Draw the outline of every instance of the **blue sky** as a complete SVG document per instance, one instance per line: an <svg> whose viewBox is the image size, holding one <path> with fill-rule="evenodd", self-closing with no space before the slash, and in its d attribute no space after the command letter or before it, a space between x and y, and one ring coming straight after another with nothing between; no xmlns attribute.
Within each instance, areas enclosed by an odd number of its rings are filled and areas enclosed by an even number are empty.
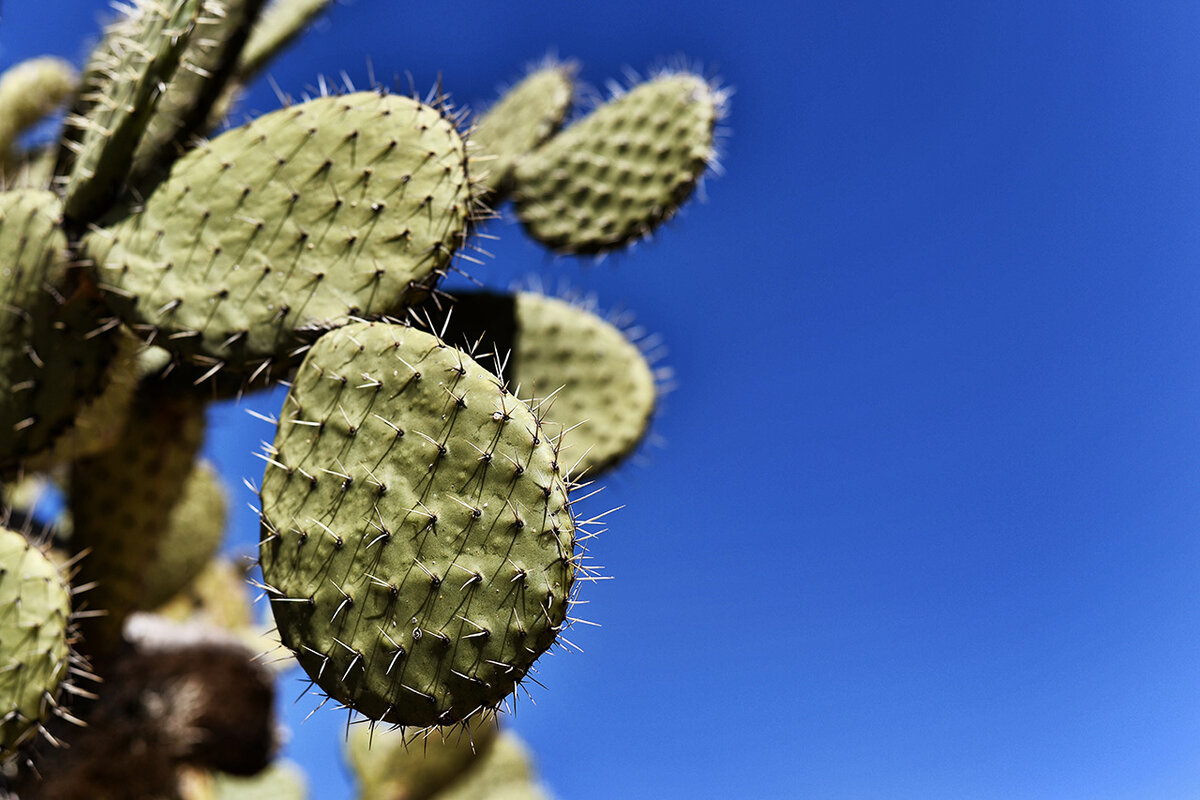
<svg viewBox="0 0 1200 800"><path fill-rule="evenodd" d="M492 225L494 259L469 271L495 287L530 274L595 292L603 305L627 307L668 343L677 384L653 430L663 442L609 480L601 505L623 505L593 550L615 580L586 589L589 616L603 627L574 630L582 653L549 656L514 724L532 744L546 781L559 797L1048 798L1192 798L1200 796L1200 424L1200 279L1200 7L1188 2L860 2L458 3L353 2L337 7L271 73L292 95L344 70L359 86L373 73L428 89L440 77L457 102L478 107L549 50L580 61L592 86L684 55L734 88L720 177L653 241L600 263L548 258L509 221ZM3 0L0 63L47 51L77 59L102 2ZM310 767L316 798L349 798L336 753L344 716L324 711L294 730L294 756ZM217 412L209 447L235 486L262 473L249 451L271 433L238 409ZM235 526L241 547L256 540L254 516L245 510ZM243 105L262 112L278 105L265 83Z"/></svg>

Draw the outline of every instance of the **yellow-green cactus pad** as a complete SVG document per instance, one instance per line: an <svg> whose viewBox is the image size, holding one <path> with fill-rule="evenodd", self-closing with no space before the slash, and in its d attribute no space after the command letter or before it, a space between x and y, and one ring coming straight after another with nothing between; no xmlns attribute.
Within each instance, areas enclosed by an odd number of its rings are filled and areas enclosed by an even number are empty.
<svg viewBox="0 0 1200 800"><path fill-rule="evenodd" d="M675 72L644 83L602 106L521 160L516 167L512 194L517 213L529 234L550 248L561 252L598 253L623 246L649 234L658 224L672 216L690 194L713 159L714 127L722 112L723 96L700 76Z"/></svg>
<svg viewBox="0 0 1200 800"><path fill-rule="evenodd" d="M489 713L461 727L409 731L357 725L350 731L345 748L346 759L356 778L359 800L425 800L451 784L488 752L496 737L498 727L496 717Z"/></svg>
<svg viewBox="0 0 1200 800"><path fill-rule="evenodd" d="M475 159L482 167L483 181L494 194L506 193L512 171L519 159L544 142L559 129L571 106L575 68L570 64L549 61L532 72L502 96L499 101L480 118L471 135Z"/></svg>
<svg viewBox="0 0 1200 800"><path fill-rule="evenodd" d="M259 556L280 636L316 684L332 697L370 718L400 725L449 725L501 704L565 625L576 572L574 524L555 445L541 430L531 410L502 389L498 380L462 352L421 331L383 323L352 324L321 337L306 356L289 393L262 485L263 536Z"/></svg>
<svg viewBox="0 0 1200 800"><path fill-rule="evenodd" d="M567 301L531 292L503 295L481 292L459 294L453 304L446 336L451 343L481 343L481 350L508 354L503 377L510 388L522 398L537 404L543 427L554 436L562 433L562 457L574 475L590 478L612 468L632 454L644 438L656 408L660 388L655 373L642 350L620 328L588 309Z"/></svg>
<svg viewBox="0 0 1200 800"><path fill-rule="evenodd" d="M144 572L145 583L140 603L142 609L154 609L181 591L204 570L220 546L224 535L228 502L225 490L213 466L206 461L198 461L187 476L181 495L170 511L152 563Z"/></svg>
<svg viewBox="0 0 1200 800"><path fill-rule="evenodd" d="M302 342L351 319L397 313L425 294L446 267L465 234L472 199L464 145L453 124L439 109L402 97L366 92L318 99L271 113L222 135L179 159L139 212L87 237L85 246L98 263L100 280L112 305L130 325L185 358L251 373L274 361L288 359Z"/></svg>
<svg viewBox="0 0 1200 800"><path fill-rule="evenodd" d="M591 478L631 454L644 437L656 407L658 389L654 373L640 349L615 326L592 312L560 299L524 292L517 294L515 308L517 334L514 341L511 382L522 397L539 398L557 392L542 410L543 424L552 435L563 431L563 457L574 473Z"/></svg>
<svg viewBox="0 0 1200 800"><path fill-rule="evenodd" d="M119 195L138 144L161 95L161 87L172 78L196 24L201 0L139 0L128 8L128 14L111 27L93 55L83 79L80 96L69 116L56 171L64 187L64 208L67 217L77 223L90 222Z"/></svg>
<svg viewBox="0 0 1200 800"><path fill-rule="evenodd" d="M332 4L332 0L275 0L266 9L252 30L242 52L238 68L239 78L243 83L247 82L302 33L316 17Z"/></svg>
<svg viewBox="0 0 1200 800"><path fill-rule="evenodd" d="M89 608L106 612L101 616L83 620L81 626L93 654L116 645L126 616L141 606L147 584L145 573L154 566L157 551L166 533L170 515L182 497L205 431L204 404L193 398L143 390L135 399L133 414L139 424L127 426L122 437L112 448L71 465L69 505L73 523L71 546L77 552L88 552L80 562L79 580L97 585L85 595Z"/></svg>
<svg viewBox="0 0 1200 800"><path fill-rule="evenodd" d="M171 80L165 87L134 156L133 172L138 176L145 175L169 163L190 145L189 140L203 129L213 106L232 74L249 31L261 8L264 0L202 0L197 24Z"/></svg>
<svg viewBox="0 0 1200 800"><path fill-rule="evenodd" d="M433 796L433 800L549 800L549 794L537 783L535 773L527 747L512 731L503 731L489 750L485 753L455 782Z"/></svg>
<svg viewBox="0 0 1200 800"><path fill-rule="evenodd" d="M18 533L0 528L0 764L12 758L20 745L34 735L56 706L60 688L67 675L70 658L68 635L70 608L70 590L64 578L46 556Z"/></svg>
<svg viewBox="0 0 1200 800"><path fill-rule="evenodd" d="M39 189L0 193L0 471L11 471L22 459L47 447L70 425L79 407L102 390L105 370L113 347L112 338L96 334L102 309L98 299L68 266L67 240L61 228L61 206L53 193Z"/></svg>
<svg viewBox="0 0 1200 800"><path fill-rule="evenodd" d="M54 57L45 56L23 61L13 66L0 75L0 164L5 164L19 135L59 107L75 89L77 78L76 70L69 63Z"/></svg>

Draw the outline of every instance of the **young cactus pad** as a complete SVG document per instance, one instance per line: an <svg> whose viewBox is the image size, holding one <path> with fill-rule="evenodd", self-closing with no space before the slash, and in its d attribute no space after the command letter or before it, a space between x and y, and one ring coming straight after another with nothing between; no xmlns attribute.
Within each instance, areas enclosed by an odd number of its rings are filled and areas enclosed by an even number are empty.
<svg viewBox="0 0 1200 800"><path fill-rule="evenodd" d="M502 703L564 626L576 573L574 524L555 443L543 434L532 410L503 391L499 381L465 354L425 332L385 323L358 323L322 336L305 357L289 394L263 481L261 563L280 637L318 686L338 701L373 719L401 725L429 726L455 723Z"/></svg>
<svg viewBox="0 0 1200 800"><path fill-rule="evenodd" d="M687 73L670 73L654 79L605 104L521 160L514 171L513 197L517 214L531 236L557 251L580 253L598 253L620 247L645 236L674 213L687 198L714 159L714 128L724 109L724 95L699 76Z"/></svg>
<svg viewBox="0 0 1200 800"><path fill-rule="evenodd" d="M574 65L549 60L507 92L477 123L471 137L478 159L484 162L486 174L484 180L490 189L498 195L507 191L512 171L518 161L558 130L570 109L573 93Z"/></svg>
<svg viewBox="0 0 1200 800"><path fill-rule="evenodd" d="M364 92L320 98L271 113L222 135L182 157L137 213L87 237L86 247L98 264L101 284L118 313L134 328L186 358L251 372L295 350L306 331L310 336L356 317L398 313L437 281L465 234L471 203L464 142L441 110L404 97Z"/></svg>
<svg viewBox="0 0 1200 800"><path fill-rule="evenodd" d="M0 764L12 757L19 745L33 735L55 706L60 687L68 672L70 653L68 639L70 592L65 579L45 555L18 533L0 527Z"/></svg>

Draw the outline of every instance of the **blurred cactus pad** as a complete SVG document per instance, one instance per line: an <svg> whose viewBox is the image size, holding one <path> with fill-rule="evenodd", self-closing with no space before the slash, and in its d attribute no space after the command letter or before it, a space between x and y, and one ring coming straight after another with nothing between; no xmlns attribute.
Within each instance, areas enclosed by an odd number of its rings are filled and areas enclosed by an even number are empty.
<svg viewBox="0 0 1200 800"><path fill-rule="evenodd" d="M608 513L582 513L577 488L622 465L648 437L666 375L643 334L583 303L489 286L489 261L468 255L507 203L523 231L553 256L551 269L632 246L675 215L714 164L726 92L687 70L664 71L598 102L577 103L580 65L545 59L482 109L455 108L444 87L425 95L329 88L253 118L228 119L241 91L330 4L327 0L135 0L122 7L80 65L46 57L14 65L0 76L0 514L0 797L29 800L304 797L310 780L279 756L274 683L291 664L357 723L348 751L363 798L548 797L527 753L503 721L543 653L567 646L581 585L600 576L588 548ZM210 406L274 385L288 388L283 406L253 411L276 426L261 476L220 476L201 458ZM249 576L229 558L226 505L241 478L257 492L259 547ZM56 486L64 511L52 520L27 488ZM477 290L462 292L445 279L466 261ZM61 132L52 143L28 137L57 121Z"/></svg>

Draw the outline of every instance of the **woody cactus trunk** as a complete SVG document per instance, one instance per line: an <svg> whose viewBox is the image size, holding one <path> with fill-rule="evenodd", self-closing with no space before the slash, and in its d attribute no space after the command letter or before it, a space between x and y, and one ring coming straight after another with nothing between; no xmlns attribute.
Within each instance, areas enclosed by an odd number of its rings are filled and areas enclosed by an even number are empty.
<svg viewBox="0 0 1200 800"><path fill-rule="evenodd" d="M590 525L574 515L574 490L621 462L643 440L663 384L636 341L588 307L531 292L479 291L450 295L438 285L463 259L485 281L488 263L471 255L476 227L508 201L528 234L555 253L598 254L630 245L673 215L714 162L714 130L724 111L723 91L685 71L662 72L567 123L574 93L573 65L544 61L481 115L455 109L437 92L422 99L372 90L328 92L217 133L237 94L326 4L252 0L136 0L106 31L81 72L50 57L19 64L0 77L0 295L0 471L5 484L0 563L0 792L20 798L210 798L303 796L298 766L275 763L274 661L297 662L320 691L369 722L346 745L364 798L544 796L522 747L496 720L539 656L562 641L580 585L594 575L585 558ZM250 575L220 555L225 489L200 459L207 405L282 383L289 387L273 443L263 450L259 560ZM49 147L21 148L21 131L65 106L61 138ZM32 498L47 483L60 487L67 511L43 521ZM249 582L273 617L263 632L247 602Z"/></svg>

